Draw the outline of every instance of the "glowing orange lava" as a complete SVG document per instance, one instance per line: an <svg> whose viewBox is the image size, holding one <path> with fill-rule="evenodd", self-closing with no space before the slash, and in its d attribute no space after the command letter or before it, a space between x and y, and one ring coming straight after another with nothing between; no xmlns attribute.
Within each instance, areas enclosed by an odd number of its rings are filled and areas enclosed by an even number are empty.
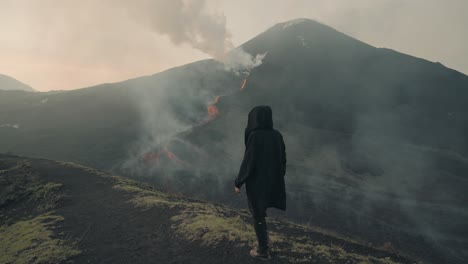
<svg viewBox="0 0 468 264"><path fill-rule="evenodd" d="M143 154L139 160L139 161L144 163L147 167L153 167L155 166L159 168L161 163L161 156L164 156L168 158L178 165L182 166L187 167L190 165L178 157L172 152L167 149L167 147L164 147L163 151L153 152L153 151Z"/></svg>
<svg viewBox="0 0 468 264"><path fill-rule="evenodd" d="M172 152L167 149L167 145L161 150L155 151L151 151L142 155L139 159L140 162L143 162L146 166L151 167L155 166L159 168L161 164L161 158L166 157L173 162L180 166L187 167L191 167L190 165L178 157ZM220 99L221 96L216 96L214 100L207 107L208 117L204 120L192 126L191 129L204 125L210 122L218 117L220 113L219 109L216 105ZM247 79L243 79L240 90L244 90L247 80Z"/></svg>
<svg viewBox="0 0 468 264"><path fill-rule="evenodd" d="M241 86L240 90L243 90L246 84L247 79L244 79Z"/></svg>
<svg viewBox="0 0 468 264"><path fill-rule="evenodd" d="M219 114L219 110L216 106L212 105L209 105L208 108L208 115L210 119L212 119L216 118Z"/></svg>
<svg viewBox="0 0 468 264"><path fill-rule="evenodd" d="M215 105L219 100L220 96L217 96L213 102L207 107L208 112L208 116L209 120L211 120L215 118L219 115L219 109Z"/></svg>
<svg viewBox="0 0 468 264"><path fill-rule="evenodd" d="M170 151L165 147L163 151L164 154L170 159L179 165L184 166L188 166L188 164L179 158L172 152Z"/></svg>

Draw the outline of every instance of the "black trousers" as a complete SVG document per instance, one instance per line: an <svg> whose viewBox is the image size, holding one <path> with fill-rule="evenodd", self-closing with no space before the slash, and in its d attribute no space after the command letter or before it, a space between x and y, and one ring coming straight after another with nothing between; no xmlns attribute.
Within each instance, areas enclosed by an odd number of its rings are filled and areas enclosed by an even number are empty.
<svg viewBox="0 0 468 264"><path fill-rule="evenodd" d="M266 214L266 212L259 212L258 208L255 208L252 204L249 198L248 201L249 208L252 214L254 223L254 228L256 235L258 243L258 251L261 253L266 253L268 250L269 245L268 244L268 234L266 222L265 218Z"/></svg>
<svg viewBox="0 0 468 264"><path fill-rule="evenodd" d="M253 216L255 233L258 241L258 251L261 253L266 253L268 250L268 234L265 216L257 216L254 214Z"/></svg>

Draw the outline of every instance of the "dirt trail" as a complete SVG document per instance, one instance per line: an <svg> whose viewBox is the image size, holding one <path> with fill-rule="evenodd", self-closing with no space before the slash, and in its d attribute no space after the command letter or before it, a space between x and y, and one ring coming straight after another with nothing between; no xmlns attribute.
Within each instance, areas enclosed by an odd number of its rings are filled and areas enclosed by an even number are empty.
<svg viewBox="0 0 468 264"><path fill-rule="evenodd" d="M223 239L207 244L202 239L209 239L211 225L220 219L207 215L201 215L213 223L207 223L206 236L201 235L199 239L191 240L183 235L186 229L176 233L174 216L192 215L192 208L194 212L204 205L222 210L228 219L235 219L235 224L247 221L245 214L226 208L184 198L177 198L174 206L135 206L135 189L144 192L143 198L152 197L150 201L156 201L152 188L147 186L131 185L125 186L129 191L116 188L116 178L95 170L73 164L40 159L28 159L5 155L0 155L0 169L5 171L0 177L6 177L14 163L26 159L28 163L27 169L42 183L58 183L62 185L60 198L53 208L55 214L65 218L54 230L55 236L73 243L82 252L66 261L77 263L259 263L247 255L249 248L247 244L239 244L236 240ZM410 260L397 255L318 233L295 226L273 221L269 229L276 233L278 238L276 249L281 249L282 245L295 250L287 251L275 250L271 263L301 262L306 263L415 263ZM15 205L15 200L0 206L1 225L10 224L31 215L31 207ZM313 252L306 252L309 248L297 242L303 240L314 241ZM334 245L340 245L337 252L344 255L337 260L329 247ZM216 228L223 230L225 223L221 222ZM190 206L193 202L193 207L183 208L182 203ZM194 214L194 218L199 219L200 215ZM319 250L323 244L323 255ZM178 225L185 228L188 226Z"/></svg>

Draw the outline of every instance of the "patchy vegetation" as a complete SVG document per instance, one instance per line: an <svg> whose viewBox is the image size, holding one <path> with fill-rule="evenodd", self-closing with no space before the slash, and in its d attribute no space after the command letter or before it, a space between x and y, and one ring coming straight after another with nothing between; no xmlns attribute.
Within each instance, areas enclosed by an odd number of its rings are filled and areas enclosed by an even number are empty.
<svg viewBox="0 0 468 264"><path fill-rule="evenodd" d="M200 240L204 244L208 246L217 244L225 240L235 242L237 242L237 246L254 245L256 239L254 233L253 226L246 223L244 215L236 214L231 210L222 207L209 204L196 203L183 209L179 214L170 219L175 222L174 228L179 235L189 240L194 241Z"/></svg>
<svg viewBox="0 0 468 264"><path fill-rule="evenodd" d="M171 221L175 222L172 226L178 236L190 241L199 242L206 246L215 246L225 241L229 241L238 246L253 246L256 242L253 227L250 222L251 217L246 213L222 206L200 201L193 201L158 191L149 186L119 177L112 176L115 183L113 188L130 193L133 197L128 201L138 208L145 210L155 207L166 207L175 209ZM388 257L380 258L349 252L337 245L320 243L306 237L307 233L314 232L305 227L272 220L268 221L270 229L270 239L272 243L272 250L277 253L279 257L287 261L298 263L309 263L313 260L322 263L348 263L365 264L369 263L382 264L394 264L399 263ZM280 232L278 227L294 229L299 229L304 236L293 236L285 235L285 232Z"/></svg>
<svg viewBox="0 0 468 264"><path fill-rule="evenodd" d="M39 208L47 210L53 208L57 202L61 199L61 195L57 194L57 193L63 186L63 185L59 183L49 182L45 184L39 184L32 187L28 190L31 192L33 199L40 202Z"/></svg>
<svg viewBox="0 0 468 264"><path fill-rule="evenodd" d="M63 187L62 184L53 182L42 182L31 169L31 164L27 161L21 160L10 167L0 171L0 185L2 188L2 192L0 195L0 207L5 207L13 203L23 206L29 205L33 207L35 212L39 214L51 209L55 207L56 203L63 197L59 193L60 189Z"/></svg>
<svg viewBox="0 0 468 264"><path fill-rule="evenodd" d="M63 161L56 161L57 164L67 167L77 169L79 169L85 172L91 173L100 176L104 176L108 175L94 168L84 166L73 162Z"/></svg>
<svg viewBox="0 0 468 264"><path fill-rule="evenodd" d="M31 219L19 221L11 225L2 225L0 228L0 263L56 263L67 259L80 253L80 251L75 249L74 245L70 244L63 240L53 237L53 229L56 223L63 220L62 216L58 216L51 213L47 213L38 216Z"/></svg>
<svg viewBox="0 0 468 264"><path fill-rule="evenodd" d="M0 263L57 263L79 254L81 250L77 250L74 243L54 236L54 230L58 223L64 220L62 216L58 215L52 211L62 196L61 191L64 185L60 183L43 181L34 171L28 161L22 160L9 164L8 161L1 164L4 168L0 172Z"/></svg>
<svg viewBox="0 0 468 264"><path fill-rule="evenodd" d="M132 263L169 262L202 264L207 262L240 263L254 263L247 253L248 248L256 244L251 215L245 210L237 210L221 205L182 197L165 192L151 186L73 163L5 156L0 157L0 263ZM268 219L273 255L272 263L392 264L413 264L411 260L390 252L346 239L322 233L308 227L273 219Z"/></svg>

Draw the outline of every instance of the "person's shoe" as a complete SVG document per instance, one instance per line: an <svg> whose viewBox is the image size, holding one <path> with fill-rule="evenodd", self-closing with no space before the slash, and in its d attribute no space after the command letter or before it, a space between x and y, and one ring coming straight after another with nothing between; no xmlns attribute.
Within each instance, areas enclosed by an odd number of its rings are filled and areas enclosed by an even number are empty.
<svg viewBox="0 0 468 264"><path fill-rule="evenodd" d="M269 250L267 249L265 253L261 252L256 248L255 248L250 251L250 256L257 259L266 260L270 260L271 258L271 256Z"/></svg>

